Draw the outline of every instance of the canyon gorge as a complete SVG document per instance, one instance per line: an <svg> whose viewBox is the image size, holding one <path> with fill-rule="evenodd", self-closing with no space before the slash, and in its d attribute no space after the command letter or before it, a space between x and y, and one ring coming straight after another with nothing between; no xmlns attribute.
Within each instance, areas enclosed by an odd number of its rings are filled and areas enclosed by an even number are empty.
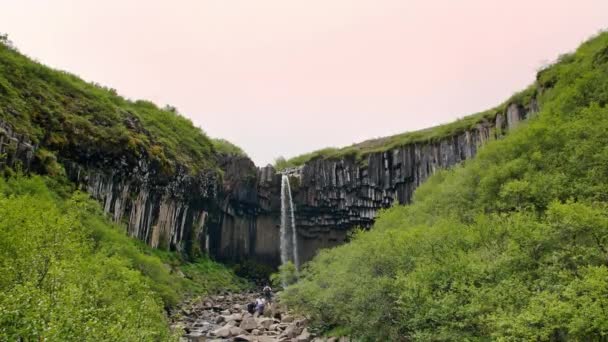
<svg viewBox="0 0 608 342"><path fill-rule="evenodd" d="M283 187L287 181L293 198L293 223L290 228L291 259L306 263L320 249L345 243L349 231L356 227L370 228L379 210L398 204L410 203L414 190L437 170L451 167L474 156L480 146L490 140L499 138L538 110L535 99L524 103L509 103L489 118L481 119L471 127L440 139L410 143L383 151L369 153L359 157L352 156L312 158L299 166L277 171L272 165L257 167L247 156L221 155L217 158L220 170L205 170L192 173L178 165L170 177L163 173L159 164L153 160L125 155L119 157L97 153L93 155L76 149L59 151L56 161L62 165L68 178L102 203L103 210L116 222L125 222L130 236L135 237L154 247L189 253L207 253L218 261L233 262L249 260L277 267L281 262L281 221L287 219L281 209ZM0 163L29 172L39 172L43 166L38 158L33 158L42 146L32 143L26 135L15 133L9 124L0 121Z"/></svg>

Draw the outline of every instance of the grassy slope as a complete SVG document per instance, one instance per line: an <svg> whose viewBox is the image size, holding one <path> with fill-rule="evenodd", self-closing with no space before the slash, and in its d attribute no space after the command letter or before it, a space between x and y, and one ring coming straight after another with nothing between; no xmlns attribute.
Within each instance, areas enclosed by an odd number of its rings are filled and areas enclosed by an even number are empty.
<svg viewBox="0 0 608 342"><path fill-rule="evenodd" d="M114 90L88 83L71 74L51 69L20 54L5 41L0 41L0 119L7 121L19 132L28 134L35 143L39 143L47 149L53 151L69 149L90 156L98 155L139 157L146 156L160 163L169 175L179 163L193 172L216 167L216 152L243 153L239 148L225 141L214 142L199 128L195 127L190 120L178 114L174 107L161 109L149 101L130 101L118 96Z"/></svg>
<svg viewBox="0 0 608 342"><path fill-rule="evenodd" d="M30 177L17 176L6 180L0 178L0 291L0 340L25 340L80 341L92 339L103 341L165 341L173 338L163 309L175 305L186 296L199 296L219 290L238 290L248 285L221 265L204 258L194 263L185 263L175 254L151 249L140 242L126 236L124 228L111 223L105 218L98 203L85 194L73 191L69 183L53 178L36 176Z"/></svg>
<svg viewBox="0 0 608 342"><path fill-rule="evenodd" d="M141 242L127 237L124 228L109 222L102 213L98 203L73 190L73 186L62 177L16 176L6 179L0 178L0 310L0 340L22 340L79 341L92 339L106 341L130 340L163 341L172 338L163 311L188 296L197 296L220 290L237 290L249 285L224 266L203 258L188 264L176 254L151 249ZM27 134L39 147L38 158L42 161L55 159L58 152L80 154L90 159L97 156L136 158L147 157L160 163L167 174L171 174L178 164L192 171L217 168L216 154L243 154L239 148L224 140L212 140L172 108L161 109L147 101L129 101L116 95L115 91L82 81L75 76L48 68L20 54L0 35L0 119L9 123L19 132ZM61 174L59 166L57 171L49 174Z"/></svg>
<svg viewBox="0 0 608 342"><path fill-rule="evenodd" d="M526 340L598 340L608 334L608 127L608 33L603 33L582 45L575 54L564 56L558 63L538 74L541 110L539 115L502 140L491 142L481 150L476 158L459 167L437 173L417 190L412 205L391 208L381 213L372 231L358 233L350 244L321 252L305 269L299 283L288 288L281 300L309 316L323 329L346 331L365 340Z"/></svg>

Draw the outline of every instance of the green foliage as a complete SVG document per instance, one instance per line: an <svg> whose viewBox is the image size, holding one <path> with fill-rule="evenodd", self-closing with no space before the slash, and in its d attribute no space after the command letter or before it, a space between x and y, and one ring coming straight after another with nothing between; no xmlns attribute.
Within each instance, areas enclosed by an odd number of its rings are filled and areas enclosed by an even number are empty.
<svg viewBox="0 0 608 342"><path fill-rule="evenodd" d="M215 150L219 153L224 155L235 156L247 156L247 154L238 146L224 139L213 139L212 141Z"/></svg>
<svg viewBox="0 0 608 342"><path fill-rule="evenodd" d="M180 165L193 173L200 170L217 168L216 149L227 149L232 153L241 149L227 142L213 142L201 129L194 126L190 120L180 115L175 107L167 106L162 110L149 101L131 101L118 96L115 90L88 83L71 74L51 69L24 56L11 46L5 36L0 36L0 119L11 124L17 132L27 134L33 141L45 147L48 161L48 154L71 153L63 156L76 159L83 155L90 159L101 156L118 159L135 160L146 157L158 164L163 172L170 174Z"/></svg>
<svg viewBox="0 0 608 342"><path fill-rule="evenodd" d="M274 268L251 260L245 260L231 266L236 275L242 278L247 279L256 284L261 285L265 285L268 281L271 275L274 271Z"/></svg>
<svg viewBox="0 0 608 342"><path fill-rule="evenodd" d="M198 296L225 289L239 289L248 285L226 268L205 258L193 263L185 263L175 254L151 249L140 242L126 236L123 228L108 222L103 216L98 204L83 193L73 192L69 183L60 178L27 177L17 176L6 180L0 178L0 285L0 340L13 340L83 341L93 339L103 341L160 341L173 340L163 308L176 304L186 296Z"/></svg>
<svg viewBox="0 0 608 342"><path fill-rule="evenodd" d="M283 287L295 284L298 279L298 271L293 262L289 261L279 266L278 272L274 273L270 276L271 283L276 287L282 286Z"/></svg>
<svg viewBox="0 0 608 342"><path fill-rule="evenodd" d="M303 271L299 282L287 288L281 299L287 304L307 315L323 329L345 329L363 340L503 340L507 341L602 340L608 333L608 132L608 57L608 34L604 33L584 44L575 52L539 73L537 86L542 90L538 98L542 109L538 116L500 140L488 143L475 158L461 166L437 173L417 190L412 205L391 208L381 213L371 231L355 233L349 244L321 252Z"/></svg>

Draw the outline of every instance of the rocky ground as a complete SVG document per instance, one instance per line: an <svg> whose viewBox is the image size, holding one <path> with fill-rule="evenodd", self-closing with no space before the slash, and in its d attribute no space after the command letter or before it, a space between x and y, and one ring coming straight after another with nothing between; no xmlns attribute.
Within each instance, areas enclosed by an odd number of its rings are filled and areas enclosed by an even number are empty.
<svg viewBox="0 0 608 342"><path fill-rule="evenodd" d="M342 342L349 341L345 338L331 338L327 339L314 336L308 329L307 319L290 315L284 309L277 304L272 304L267 307L263 316L249 314L246 309L247 303L254 302L259 293L246 293L218 295L184 305L181 310L173 315L173 328L178 329L184 329L185 335L181 338L181 342L197 342L208 341L221 342L225 341L276 342Z"/></svg>

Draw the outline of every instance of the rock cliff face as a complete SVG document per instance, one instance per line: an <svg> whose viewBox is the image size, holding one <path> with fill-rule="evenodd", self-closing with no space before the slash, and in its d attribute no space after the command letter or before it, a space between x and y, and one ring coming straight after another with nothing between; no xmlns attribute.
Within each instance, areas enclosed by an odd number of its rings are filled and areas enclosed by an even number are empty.
<svg viewBox="0 0 608 342"><path fill-rule="evenodd" d="M431 175L439 169L450 167L474 156L480 146L492 139L498 138L507 131L514 128L523 120L538 110L535 100L527 106L511 104L504 113L500 113L492 120L481 122L471 129L435 142L430 142L410 144L381 153L373 153L366 156L363 162L350 158L329 160L325 159L312 160L296 170L291 171L296 209L296 224L298 228L300 260L310 260L319 248L334 246L345 242L347 231L357 226L367 228L371 226L379 210L390 206L394 203L405 204L411 201L414 190Z"/></svg>
<svg viewBox="0 0 608 342"><path fill-rule="evenodd" d="M280 210L281 176L270 166L258 168L246 157L220 156L218 163L222 171L212 170L192 174L178 165L170 177L163 173L159 165L151 161L126 156L118 159L114 156L76 157L70 151L57 154L58 160L63 166L69 179L101 202L104 210L114 221L126 223L129 235L140 239L154 247L170 249L190 254L205 252L220 260L235 262L250 260L276 266L280 261ZM474 128L438 141L405 145L385 152L368 154L362 162L351 158L311 160L300 168L288 171L293 191L300 260L305 261L313 257L318 249L337 245L344 242L349 230L358 226L367 228L371 226L378 211L395 203L404 204L410 202L415 189L438 169L449 167L474 156L481 145L500 136L537 110L533 100L529 106L512 105L492 120L479 123ZM14 132L9 125L0 122L0 165L36 172L41 168L34 146L27 137Z"/></svg>
<svg viewBox="0 0 608 342"><path fill-rule="evenodd" d="M25 170L29 170L33 160L36 147L32 145L31 141L27 136L14 132L11 126L0 120L0 170L4 167L16 168Z"/></svg>
<svg viewBox="0 0 608 342"><path fill-rule="evenodd" d="M279 195L280 185L275 171L271 168L258 169L249 158L234 156L217 156L221 171L209 170L192 174L178 165L170 177L161 171L160 165L144 158L137 159L126 155L118 159L114 156L90 155L82 151L69 150L57 152L57 160L63 167L68 178L100 202L104 211L113 221L125 224L129 235L139 239L154 247L173 250L192 255L203 252L223 261L236 262L250 259L271 265L278 265L280 260L279 241ZM0 168L7 167L33 173L44 173L45 169L36 154L38 146L33 145L27 136L14 132L11 126L0 120Z"/></svg>

